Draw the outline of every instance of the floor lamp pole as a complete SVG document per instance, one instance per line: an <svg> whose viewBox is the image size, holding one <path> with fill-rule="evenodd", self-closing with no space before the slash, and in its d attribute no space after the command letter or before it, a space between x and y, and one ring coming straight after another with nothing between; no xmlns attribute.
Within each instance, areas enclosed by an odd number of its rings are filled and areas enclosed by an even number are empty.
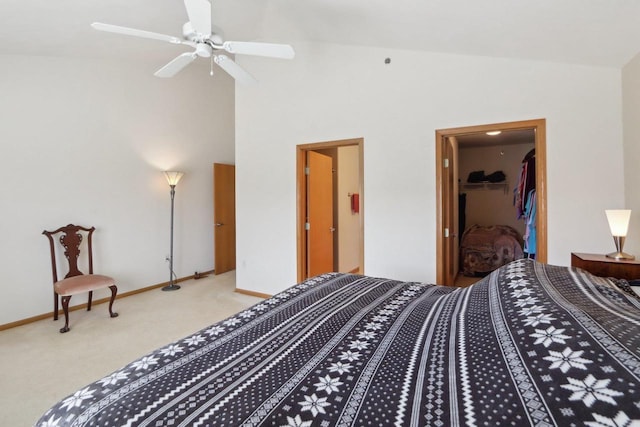
<svg viewBox="0 0 640 427"><path fill-rule="evenodd" d="M174 214L174 203L175 189L175 185L170 185L171 189L170 193L171 197L171 214L170 237L170 249L169 264L170 276L169 285L162 288L163 291L171 291L180 289L180 286L174 283L173 260L173 236Z"/></svg>

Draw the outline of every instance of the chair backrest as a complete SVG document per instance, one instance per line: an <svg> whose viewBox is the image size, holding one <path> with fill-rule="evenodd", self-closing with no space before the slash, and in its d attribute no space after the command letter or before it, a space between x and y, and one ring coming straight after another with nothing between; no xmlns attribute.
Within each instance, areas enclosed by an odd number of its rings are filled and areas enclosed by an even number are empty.
<svg viewBox="0 0 640 427"><path fill-rule="evenodd" d="M93 274L92 250L92 237L95 227L88 228L72 224L68 224L53 231L44 230L42 234L46 235L49 240L50 245L53 281L55 284L58 280L55 243L53 238L59 236L59 241L64 249L64 255L68 263L68 273L63 277L66 278L84 274L78 269L78 259L80 255L80 247L83 240L83 235L81 231L86 232L87 238L88 274Z"/></svg>

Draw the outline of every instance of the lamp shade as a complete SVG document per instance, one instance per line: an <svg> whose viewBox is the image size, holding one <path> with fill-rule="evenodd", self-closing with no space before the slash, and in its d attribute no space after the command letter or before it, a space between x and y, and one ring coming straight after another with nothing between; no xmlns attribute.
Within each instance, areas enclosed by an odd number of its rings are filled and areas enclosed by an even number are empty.
<svg viewBox="0 0 640 427"><path fill-rule="evenodd" d="M627 235L631 212L631 210L605 210L606 215L608 220L612 236L625 236Z"/></svg>
<svg viewBox="0 0 640 427"><path fill-rule="evenodd" d="M177 185L181 178L184 174L183 172L173 171L165 171L164 173L168 182L170 186L174 186Z"/></svg>

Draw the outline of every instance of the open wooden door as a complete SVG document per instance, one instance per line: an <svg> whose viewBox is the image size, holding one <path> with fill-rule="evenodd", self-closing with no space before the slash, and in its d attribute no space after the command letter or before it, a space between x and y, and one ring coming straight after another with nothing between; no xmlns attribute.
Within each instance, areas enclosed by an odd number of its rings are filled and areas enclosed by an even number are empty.
<svg viewBox="0 0 640 427"><path fill-rule="evenodd" d="M307 177L307 192L308 204L307 211L308 215L306 228L307 232L307 258L308 264L307 273L309 277L334 270L334 259L333 255L334 239L333 206L333 166L332 157L308 150L307 155L308 172Z"/></svg>
<svg viewBox="0 0 640 427"><path fill-rule="evenodd" d="M445 261L446 268L442 285L454 286L455 281L458 270L458 253L459 249L458 240L458 200L457 196L458 192L457 179L457 148L455 137L449 138L445 137L444 144L443 160L441 164L444 190L442 195L443 207L443 216L442 229L436 231L442 235L444 249L443 254Z"/></svg>
<svg viewBox="0 0 640 427"><path fill-rule="evenodd" d="M456 136L448 137L451 157L454 160L450 166L452 177L452 205L451 226L453 230L453 235L451 245L451 259L453 266L451 277L452 280L451 285L455 284L455 281L460 270L459 262L460 258L460 242L461 236L464 231L460 226L460 200L459 196L460 192L459 185L459 145Z"/></svg>
<svg viewBox="0 0 640 427"><path fill-rule="evenodd" d="M235 166L231 165L214 163L214 169L214 259L215 274L219 274L236 269L236 236L235 213Z"/></svg>

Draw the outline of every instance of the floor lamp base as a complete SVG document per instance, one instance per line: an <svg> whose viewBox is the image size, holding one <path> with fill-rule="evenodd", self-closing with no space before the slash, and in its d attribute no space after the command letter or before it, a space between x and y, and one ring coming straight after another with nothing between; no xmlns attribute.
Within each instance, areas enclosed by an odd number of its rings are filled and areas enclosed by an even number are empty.
<svg viewBox="0 0 640 427"><path fill-rule="evenodd" d="M180 288L180 286L179 285L171 284L162 288L162 291L170 291L179 290Z"/></svg>

